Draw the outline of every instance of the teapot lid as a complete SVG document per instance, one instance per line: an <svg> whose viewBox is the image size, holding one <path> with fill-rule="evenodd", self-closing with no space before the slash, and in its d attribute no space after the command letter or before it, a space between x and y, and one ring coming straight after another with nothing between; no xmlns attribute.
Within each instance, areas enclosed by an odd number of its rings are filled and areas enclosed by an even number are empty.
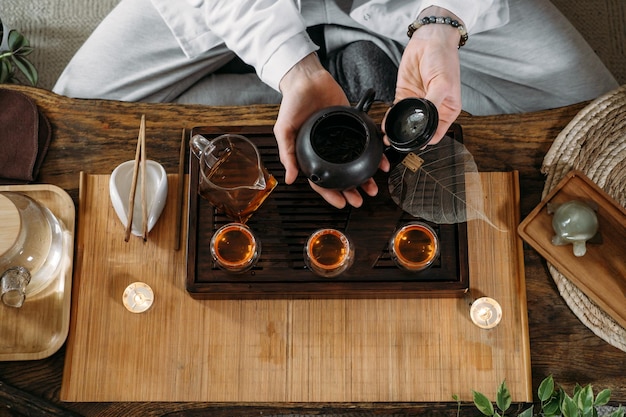
<svg viewBox="0 0 626 417"><path fill-rule="evenodd" d="M21 226L21 218L18 210L14 203L7 197L0 192L0 217L2 226L0 229L0 256L4 255L8 250L12 248L18 238Z"/></svg>
<svg viewBox="0 0 626 417"><path fill-rule="evenodd" d="M433 103L426 99L418 98L406 98L393 105L390 109L386 117L385 124L385 131L393 148L400 152L409 152L419 150L428 144L432 138L437 128L439 119L437 109Z"/></svg>

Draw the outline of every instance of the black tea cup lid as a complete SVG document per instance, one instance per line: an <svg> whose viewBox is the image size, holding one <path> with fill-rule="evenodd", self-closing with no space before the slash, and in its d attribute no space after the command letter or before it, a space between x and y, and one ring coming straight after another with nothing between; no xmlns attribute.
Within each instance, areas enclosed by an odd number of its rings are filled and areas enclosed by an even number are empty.
<svg viewBox="0 0 626 417"><path fill-rule="evenodd" d="M403 153L419 150L430 142L437 128L438 122L438 113L434 104L427 99L419 98L408 98L400 101L391 107L387 115L385 123L385 131L393 148L398 151Z"/></svg>

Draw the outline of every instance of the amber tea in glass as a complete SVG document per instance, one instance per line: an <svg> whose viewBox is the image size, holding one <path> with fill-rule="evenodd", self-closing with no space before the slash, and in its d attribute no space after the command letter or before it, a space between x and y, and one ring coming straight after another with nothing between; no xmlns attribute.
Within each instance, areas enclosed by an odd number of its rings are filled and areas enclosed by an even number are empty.
<svg viewBox="0 0 626 417"><path fill-rule="evenodd" d="M264 167L257 148L250 140L240 135L226 134L211 140L207 139L200 135L195 135L191 140L191 147L194 153L199 159L200 164L199 194L206 199L233 221L245 223L254 212L265 200L276 186L278 181Z"/></svg>
<svg viewBox="0 0 626 417"><path fill-rule="evenodd" d="M346 271L352 264L354 260L354 247L346 235L339 230L331 229L320 229L313 233L309 238L306 243L304 251L305 262L308 268L318 275L326 277L334 277Z"/></svg>
<svg viewBox="0 0 626 417"><path fill-rule="evenodd" d="M435 231L430 226L425 223L419 222L413 222L403 226L395 232L389 243L389 249L391 256L394 261L400 268L411 271L420 271L429 267L437 258L439 254L439 239Z"/></svg>
<svg viewBox="0 0 626 417"><path fill-rule="evenodd" d="M210 243L210 248L213 259L217 266L224 270L229 272L238 273L246 271L253 267L260 255L260 243L250 228L244 224L236 223L230 223L218 229L213 236Z"/></svg>

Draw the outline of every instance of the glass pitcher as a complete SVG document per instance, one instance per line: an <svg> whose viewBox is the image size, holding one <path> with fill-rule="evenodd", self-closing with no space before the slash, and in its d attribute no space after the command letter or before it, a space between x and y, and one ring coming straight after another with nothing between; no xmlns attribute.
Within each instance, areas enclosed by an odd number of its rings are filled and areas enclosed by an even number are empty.
<svg viewBox="0 0 626 417"><path fill-rule="evenodd" d="M276 180L267 170L264 166L257 148L249 139L243 136L234 134L225 134L210 140L200 135L195 135L191 138L190 147L195 156L199 159L199 194L227 216L236 222L245 223L254 212L270 194L277 184Z"/></svg>
<svg viewBox="0 0 626 417"><path fill-rule="evenodd" d="M28 196L20 192L0 192L0 216L2 226L0 230L0 275L2 295L2 301L7 305L13 307L21 307L27 295L32 296L44 289L59 272L63 254L63 225L54 215L51 211Z"/></svg>

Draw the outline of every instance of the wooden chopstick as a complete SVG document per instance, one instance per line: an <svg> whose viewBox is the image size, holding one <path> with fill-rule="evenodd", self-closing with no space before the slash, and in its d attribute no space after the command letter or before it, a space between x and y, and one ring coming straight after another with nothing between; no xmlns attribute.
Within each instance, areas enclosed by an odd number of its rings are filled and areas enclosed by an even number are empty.
<svg viewBox="0 0 626 417"><path fill-rule="evenodd" d="M139 135L137 138L137 148L135 152L135 164L133 167L133 177L130 186L130 192L128 198L128 219L126 223L126 230L124 236L124 241L128 242L133 225L133 217L135 213L135 195L137 191L137 178L139 175L139 168L140 162L142 167L142 179L141 194L142 210L144 209L145 203L145 166L142 162L145 158L146 126L146 114L141 114L141 123L139 127ZM146 213L142 213L144 223L147 222L147 217ZM148 236L144 235L144 241Z"/></svg>
<svg viewBox="0 0 626 417"><path fill-rule="evenodd" d="M176 205L177 212L176 216L175 245L175 249L177 252L180 248L181 242L182 215L183 209L184 181L184 173L186 149L186 131L183 127L182 132L179 155L178 178L178 189Z"/></svg>
<svg viewBox="0 0 626 417"><path fill-rule="evenodd" d="M146 194L147 190L146 175L146 165L147 161L146 156L145 131L145 115L142 115L140 129L141 151L141 173L142 181L141 194L142 216L142 236L144 241L146 241L148 236L148 214Z"/></svg>

